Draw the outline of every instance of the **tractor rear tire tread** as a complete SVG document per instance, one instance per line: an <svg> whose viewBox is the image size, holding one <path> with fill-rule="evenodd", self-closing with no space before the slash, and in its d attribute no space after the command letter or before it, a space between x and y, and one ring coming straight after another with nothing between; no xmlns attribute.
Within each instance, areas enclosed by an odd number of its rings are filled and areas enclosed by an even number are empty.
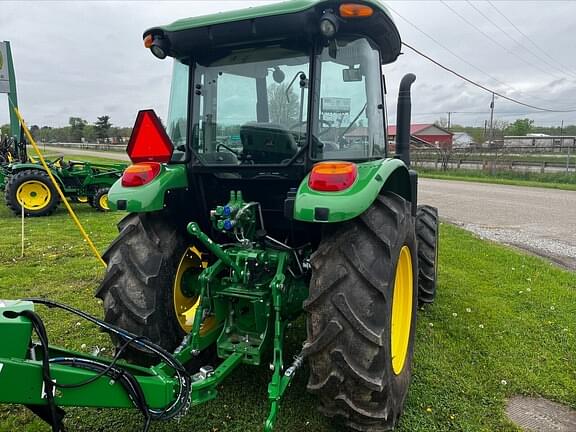
<svg viewBox="0 0 576 432"><path fill-rule="evenodd" d="M418 304L422 306L433 303L436 295L437 288L438 224L438 212L437 208L426 205L420 205L417 210L416 227L416 232L418 248L419 273L418 276Z"/></svg>
<svg viewBox="0 0 576 432"><path fill-rule="evenodd" d="M402 410L410 379L415 325L416 299L416 283L413 284L413 305L409 347L405 367L398 376L392 372L390 349L390 314L396 264L401 247L406 244L413 254L411 268L416 269L415 221L411 214L410 203L393 193L383 193L367 211L358 218L344 223L329 236L324 238L311 260L313 271L310 287L310 297L303 305L308 314L308 338L304 350L310 365L309 391L318 395L321 403L320 411L330 417L340 417L353 430L369 432L388 431L395 426Z"/></svg>
<svg viewBox="0 0 576 432"><path fill-rule="evenodd" d="M180 259L187 246L186 235L174 227L167 211L154 213L130 214L117 223L120 233L102 256L108 265L108 270L95 296L104 301L105 321L144 337L172 352L181 343L184 333L178 324L172 304L172 286L174 275ZM155 359L150 353L136 347L129 347L124 357L136 363L149 364Z"/></svg>

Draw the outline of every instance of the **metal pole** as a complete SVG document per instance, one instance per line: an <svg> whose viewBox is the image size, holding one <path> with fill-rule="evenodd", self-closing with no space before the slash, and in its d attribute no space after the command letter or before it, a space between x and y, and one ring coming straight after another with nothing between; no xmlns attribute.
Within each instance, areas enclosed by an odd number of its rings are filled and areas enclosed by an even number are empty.
<svg viewBox="0 0 576 432"><path fill-rule="evenodd" d="M492 98L490 106L491 113L490 116L490 130L489 147L493 146L494 133L493 128L493 124L494 104L494 100L495 96L493 92L492 94Z"/></svg>
<svg viewBox="0 0 576 432"><path fill-rule="evenodd" d="M25 244L24 235L25 217L24 206L25 205L21 204L21 258L25 257L24 256L24 252Z"/></svg>
<svg viewBox="0 0 576 432"><path fill-rule="evenodd" d="M570 151L570 147L569 145L567 150L566 167L566 173L567 175L569 171ZM563 120L561 121L560 136L560 143L562 149L564 145L563 136Z"/></svg>
<svg viewBox="0 0 576 432"><path fill-rule="evenodd" d="M5 41L6 50L7 58L7 63L9 79L9 91L8 96L9 100L14 107L18 107L18 100L17 95L16 80L12 55L9 41ZM20 124L18 120L9 103L10 119L10 132L11 136L17 140L21 139L20 138Z"/></svg>
<svg viewBox="0 0 576 432"><path fill-rule="evenodd" d="M450 130L451 126L451 114L453 113L449 112L448 113L448 125L447 129Z"/></svg>

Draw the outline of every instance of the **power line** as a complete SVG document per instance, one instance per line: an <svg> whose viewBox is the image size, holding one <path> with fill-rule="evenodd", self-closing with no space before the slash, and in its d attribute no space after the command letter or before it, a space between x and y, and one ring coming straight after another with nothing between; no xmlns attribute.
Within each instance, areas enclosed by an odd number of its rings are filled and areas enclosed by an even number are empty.
<svg viewBox="0 0 576 432"><path fill-rule="evenodd" d="M436 65L465 81L481 89L511 102L530 108L540 111L563 113L576 112L576 109L558 110L540 107L523 102L505 95L487 87L472 80L442 64L405 42L402 42L403 45L419 55L425 58Z"/></svg>
<svg viewBox="0 0 576 432"><path fill-rule="evenodd" d="M565 73L568 73L576 77L576 73L570 71L570 69L565 66L552 57L543 49L531 38L515 25L515 23L508 18L491 0L487 0L487 1L497 13L501 16L521 35L525 38L539 51L545 56L549 58L553 62L557 64L560 67L565 70Z"/></svg>
<svg viewBox="0 0 576 432"><path fill-rule="evenodd" d="M540 62L544 63L561 74L561 76L563 79L567 73L561 69L552 63L551 63L535 52L522 44L521 42L517 40L504 30L500 25L487 15L470 0L465 1L477 12L509 39L515 44L524 49Z"/></svg>
<svg viewBox="0 0 576 432"><path fill-rule="evenodd" d="M398 12L393 8L387 4L387 8L390 10L409 25L417 31L422 34L455 57L468 65L477 71L485 75L489 78L506 88L514 92L528 95L524 92L500 80L467 60L458 54L429 34L413 23ZM532 95L532 98L547 102L546 100Z"/></svg>
<svg viewBox="0 0 576 432"><path fill-rule="evenodd" d="M505 87L514 91L519 91L519 90L501 81L487 72L481 69L458 54L421 29L416 25L403 16L394 9L387 4L387 8L393 12L404 21L416 30L438 45L451 54L477 71L485 75L491 79Z"/></svg>
<svg viewBox="0 0 576 432"><path fill-rule="evenodd" d="M513 51L509 49L504 45L484 31L477 26L472 22L453 8L444 0L440 0L440 2L471 27L488 39L493 43L501 48L507 52L511 55L517 58L528 66L532 68L537 69L547 75L551 73L549 72L539 66L528 61L518 55Z"/></svg>

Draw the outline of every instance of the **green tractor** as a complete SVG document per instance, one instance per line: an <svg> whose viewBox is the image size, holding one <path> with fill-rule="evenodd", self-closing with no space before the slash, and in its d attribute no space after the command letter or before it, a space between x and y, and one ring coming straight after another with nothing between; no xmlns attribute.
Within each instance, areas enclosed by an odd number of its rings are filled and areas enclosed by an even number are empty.
<svg viewBox="0 0 576 432"><path fill-rule="evenodd" d="M175 59L167 131L152 111L140 111L127 150L133 163L109 191L110 208L130 212L119 224L120 234L104 254L108 270L96 294L103 302L106 318L102 321L71 308L41 299L0 304L0 331L10 342L0 347L0 362L6 370L0 376L0 389L14 388L16 377L35 376L28 388L0 392L0 402L25 402L57 429L62 416L58 409L65 406L136 407L146 416L145 430L152 419L169 419L216 397L218 385L240 364L271 366L268 390L270 413L263 426L267 432L274 428L281 399L301 365L308 363L308 390L317 395L321 411L360 432L393 430L403 410L411 377L417 306L434 301L437 273L438 215L436 209L417 204L417 174L409 168L410 87L416 77L410 74L401 81L398 103L396 156L388 154L382 65L393 62L400 54L401 43L398 31L385 7L375 0L298 0L185 20L144 32L144 44L157 57ZM48 346L47 336L27 350L32 327L46 336L32 303L61 307L88 319L110 333L117 348L115 359L96 358ZM302 337L302 349L289 361L285 341L290 322L301 317L306 321L307 335Z"/></svg>
<svg viewBox="0 0 576 432"><path fill-rule="evenodd" d="M123 163L95 163L70 160L66 162L62 156L47 163L52 174L58 183L65 196L76 202L89 204L99 211L109 211L108 190L121 176L127 165ZM6 204L16 215L20 215L23 209L26 216L46 216L52 214L59 205L60 198L55 187L43 166L35 162L9 164L6 168L5 195Z"/></svg>

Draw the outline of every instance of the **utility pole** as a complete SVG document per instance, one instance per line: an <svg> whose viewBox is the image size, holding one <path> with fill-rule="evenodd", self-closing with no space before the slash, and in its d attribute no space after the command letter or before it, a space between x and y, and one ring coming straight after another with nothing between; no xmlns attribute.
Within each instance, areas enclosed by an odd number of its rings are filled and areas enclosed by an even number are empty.
<svg viewBox="0 0 576 432"><path fill-rule="evenodd" d="M568 146L567 152L566 163L566 174L568 174L569 170L571 148L571 147L572 146ZM563 134L563 120L561 121L560 136L560 143L562 149L564 145Z"/></svg>
<svg viewBox="0 0 576 432"><path fill-rule="evenodd" d="M447 112L448 116L448 125L447 129L450 130L451 126L451 116L452 112Z"/></svg>
<svg viewBox="0 0 576 432"><path fill-rule="evenodd" d="M490 116L490 132L489 143L489 147L492 147L494 143L493 144L494 137L493 122L494 106L494 102L495 96L493 92L492 94L492 98L490 106L491 113Z"/></svg>

